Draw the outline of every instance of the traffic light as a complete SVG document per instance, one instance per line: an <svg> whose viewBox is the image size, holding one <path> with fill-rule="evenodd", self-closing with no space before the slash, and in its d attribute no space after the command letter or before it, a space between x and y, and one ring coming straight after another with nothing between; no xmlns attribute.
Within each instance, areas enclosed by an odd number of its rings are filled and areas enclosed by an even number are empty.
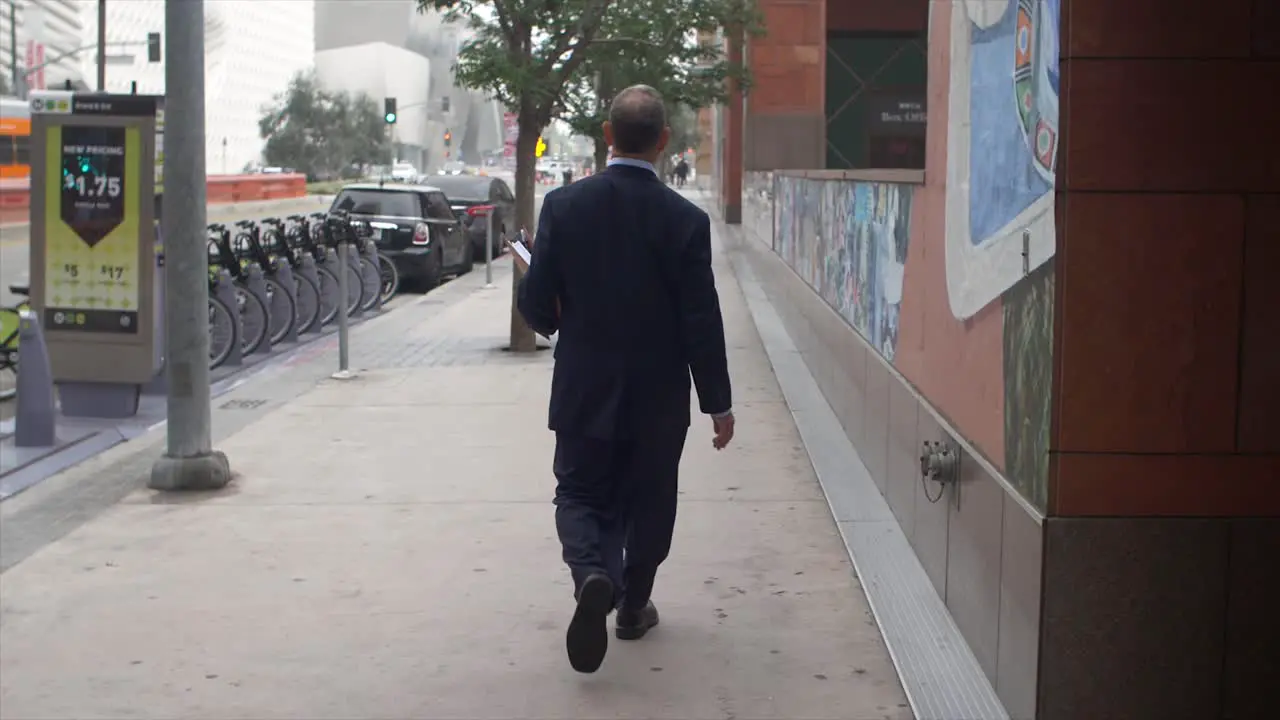
<svg viewBox="0 0 1280 720"><path fill-rule="evenodd" d="M157 32L153 32L147 34L148 60L149 63L156 63L161 62L161 34Z"/></svg>
<svg viewBox="0 0 1280 720"><path fill-rule="evenodd" d="M387 124L393 124L397 122L396 98L385 98L384 103L384 119Z"/></svg>
<svg viewBox="0 0 1280 720"><path fill-rule="evenodd" d="M444 143L445 147L449 147L451 144L452 136L450 130L446 129L444 136Z"/></svg>
<svg viewBox="0 0 1280 720"><path fill-rule="evenodd" d="M535 156L540 158L545 152L547 148L547 146L542 137L539 137L535 149Z"/></svg>

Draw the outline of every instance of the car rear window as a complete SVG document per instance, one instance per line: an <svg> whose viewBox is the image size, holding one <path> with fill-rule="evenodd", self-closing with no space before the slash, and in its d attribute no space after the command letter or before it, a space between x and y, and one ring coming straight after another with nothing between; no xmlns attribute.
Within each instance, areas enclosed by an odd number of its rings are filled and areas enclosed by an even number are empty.
<svg viewBox="0 0 1280 720"><path fill-rule="evenodd" d="M421 217L422 213L417 194L410 192L386 190L342 190L335 200L332 210L343 210L351 213L403 217Z"/></svg>

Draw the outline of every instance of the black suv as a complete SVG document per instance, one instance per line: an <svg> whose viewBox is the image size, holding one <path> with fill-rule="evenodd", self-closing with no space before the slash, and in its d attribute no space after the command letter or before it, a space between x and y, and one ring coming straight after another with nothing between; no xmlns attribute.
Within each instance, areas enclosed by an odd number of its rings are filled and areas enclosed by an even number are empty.
<svg viewBox="0 0 1280 720"><path fill-rule="evenodd" d="M403 285L428 290L439 284L443 276L470 272L472 265L471 246L444 193L438 188L420 185L362 183L345 186L334 199L330 211L345 210L353 220L359 220L369 223L377 247L395 263Z"/></svg>

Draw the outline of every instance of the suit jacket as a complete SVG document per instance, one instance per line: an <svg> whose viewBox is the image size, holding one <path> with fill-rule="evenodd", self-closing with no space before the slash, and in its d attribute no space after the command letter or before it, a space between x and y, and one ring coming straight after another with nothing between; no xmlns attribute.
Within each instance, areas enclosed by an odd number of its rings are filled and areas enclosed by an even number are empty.
<svg viewBox="0 0 1280 720"><path fill-rule="evenodd" d="M551 430L605 439L622 439L657 423L690 425L690 373L696 386L701 412L716 415L732 408L723 323L711 263L710 221L706 213L672 190L647 169L615 164L602 172L546 194L539 218L531 266L518 288L517 307L530 327L547 337L558 331L548 422Z"/></svg>

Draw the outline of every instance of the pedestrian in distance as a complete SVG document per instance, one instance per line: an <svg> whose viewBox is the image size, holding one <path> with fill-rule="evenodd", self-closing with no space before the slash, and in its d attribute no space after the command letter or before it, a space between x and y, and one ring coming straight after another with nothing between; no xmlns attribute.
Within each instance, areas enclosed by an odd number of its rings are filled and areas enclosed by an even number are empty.
<svg viewBox="0 0 1280 720"><path fill-rule="evenodd" d="M653 88L634 85L615 96L603 132L614 153L605 170L545 195L527 267L516 296L519 312L535 331L547 337L558 332L547 426L554 432L555 521L564 560L574 580L575 606L566 635L567 656L573 669L588 673L600 668L608 648L607 616L616 609L615 636L621 640L639 640L660 622L652 597L657 571L670 552L677 508L679 466L690 424L690 375L701 412L711 417L713 448L723 450L734 437L734 420L723 323L712 267L710 219L706 213L664 184L655 167L670 137L663 100Z"/></svg>

